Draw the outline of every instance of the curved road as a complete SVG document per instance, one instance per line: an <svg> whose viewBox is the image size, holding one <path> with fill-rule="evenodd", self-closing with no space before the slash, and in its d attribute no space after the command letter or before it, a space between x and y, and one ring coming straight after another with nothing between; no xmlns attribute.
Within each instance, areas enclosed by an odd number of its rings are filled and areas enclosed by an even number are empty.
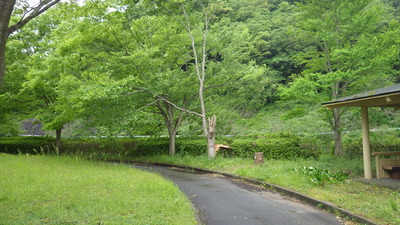
<svg viewBox="0 0 400 225"><path fill-rule="evenodd" d="M172 180L189 198L197 210L202 223L210 225L276 225L297 225L301 224L308 225L336 225L345 223L331 214L321 211L313 207L287 198L281 195L253 185L239 181L233 180L220 175L208 174L189 173L177 168L172 167L148 166L135 165L135 167L144 170L155 172L160 174L166 178Z"/></svg>

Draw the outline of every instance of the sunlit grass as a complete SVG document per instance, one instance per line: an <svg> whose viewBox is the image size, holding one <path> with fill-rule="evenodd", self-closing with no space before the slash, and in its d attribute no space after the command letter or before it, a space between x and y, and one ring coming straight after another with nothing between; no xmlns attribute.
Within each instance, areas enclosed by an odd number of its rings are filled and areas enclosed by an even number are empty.
<svg viewBox="0 0 400 225"><path fill-rule="evenodd" d="M331 170L333 172L343 171L344 172L350 172L351 177L359 177L362 170L362 162L357 160L346 160L346 159L324 156L319 160L310 160L300 159L291 161L287 160L266 160L264 165L255 166L253 159L231 158L218 157L211 160L204 156L195 157L179 156L161 156L145 158L141 158L138 160L184 165L221 171L263 181L291 189L323 201L330 202L342 208L363 216L372 220L380 224L400 224L400 195L398 192L385 188L368 185L352 180L351 179L341 183L335 184L330 183L320 186L310 181L309 177L294 172L292 168L309 167L314 167Z"/></svg>
<svg viewBox="0 0 400 225"><path fill-rule="evenodd" d="M194 212L187 198L180 192L176 186L157 175L145 172L126 166L92 162L77 158L40 156L15 156L0 154L0 224L63 224L67 223L88 224L196 224Z"/></svg>

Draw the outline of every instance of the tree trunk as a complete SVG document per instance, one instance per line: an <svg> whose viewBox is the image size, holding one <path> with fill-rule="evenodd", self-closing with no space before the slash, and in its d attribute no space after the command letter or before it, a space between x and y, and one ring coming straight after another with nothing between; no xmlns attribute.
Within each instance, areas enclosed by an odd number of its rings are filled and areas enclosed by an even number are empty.
<svg viewBox="0 0 400 225"><path fill-rule="evenodd" d="M204 97L204 86L206 74L207 50L207 40L209 28L209 23L213 17L215 11L212 11L210 16L209 8L203 10L204 14L204 24L202 45L201 50L201 54L198 54L195 38L191 29L191 25L189 19L189 17L184 7L182 7L186 21L186 25L184 25L187 31L191 41L191 45L193 53L196 72L198 79L199 83L199 87L198 92L201 111L202 125L203 133L207 139L207 150L209 158L215 158L215 136L216 116L214 115L208 122L208 127L207 124L207 118Z"/></svg>
<svg viewBox="0 0 400 225"><path fill-rule="evenodd" d="M177 133L175 129L171 129L171 131L169 128L169 155L175 155L176 153L176 133Z"/></svg>
<svg viewBox="0 0 400 225"><path fill-rule="evenodd" d="M215 158L216 155L215 150L215 134L216 120L216 116L214 115L210 120L209 118L209 123L207 135L208 153L208 157L211 158Z"/></svg>
<svg viewBox="0 0 400 225"><path fill-rule="evenodd" d="M58 154L61 149L61 135L62 129L57 129L56 132L56 151Z"/></svg>
<svg viewBox="0 0 400 225"><path fill-rule="evenodd" d="M1 0L0 3L0 56L0 90L3 84L6 67L5 64L5 58L6 44L9 33L8 32L8 28L10 20L10 19L16 0Z"/></svg>
<svg viewBox="0 0 400 225"><path fill-rule="evenodd" d="M342 155L342 142L341 133L340 112L340 108L336 108L332 110L333 114L333 130L334 140L335 152L335 156L339 156Z"/></svg>
<svg viewBox="0 0 400 225"><path fill-rule="evenodd" d="M332 110L333 118L333 122L332 124L334 143L334 152L335 156L339 156L342 155L342 148L341 127L341 110L340 108L336 108ZM340 91L340 82L335 82L332 86L332 95L334 99L341 97L340 93L344 93ZM328 70L329 72L333 72L331 65L330 67L329 65Z"/></svg>
<svg viewBox="0 0 400 225"><path fill-rule="evenodd" d="M0 89L1 91L4 82L5 70L6 70L5 65L5 52L6 44L5 46L6 40L1 37L0 36L1 41L0 39Z"/></svg>
<svg viewBox="0 0 400 225"><path fill-rule="evenodd" d="M175 105L166 99L159 96L159 98L163 100L163 104L157 103L157 108L159 109L160 113L164 118L167 128L169 136L169 155L175 155L176 153L176 135L179 128L184 115L183 112L186 111L187 104L186 97L183 101L182 104L182 108L179 107ZM174 108L178 108L179 110L179 114L175 116L174 115Z"/></svg>

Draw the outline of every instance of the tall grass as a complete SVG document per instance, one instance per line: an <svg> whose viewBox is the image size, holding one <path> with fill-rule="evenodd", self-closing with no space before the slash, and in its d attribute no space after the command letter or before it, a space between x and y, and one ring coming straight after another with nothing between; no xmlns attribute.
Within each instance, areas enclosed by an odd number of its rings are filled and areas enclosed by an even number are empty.
<svg viewBox="0 0 400 225"><path fill-rule="evenodd" d="M158 175L148 173L126 166L92 162L77 158L65 157L33 156L15 156L0 154L0 224L67 224L71 223L84 224L195 224L195 214L187 198L169 181L164 180Z"/></svg>

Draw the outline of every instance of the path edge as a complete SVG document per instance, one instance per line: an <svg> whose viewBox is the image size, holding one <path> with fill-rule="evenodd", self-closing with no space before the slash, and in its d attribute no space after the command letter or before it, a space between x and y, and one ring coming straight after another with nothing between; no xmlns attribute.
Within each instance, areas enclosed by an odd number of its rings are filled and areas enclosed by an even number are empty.
<svg viewBox="0 0 400 225"><path fill-rule="evenodd" d="M326 211L346 220L349 220L360 224L371 225L379 225L372 221L361 216L355 214L347 210L341 208L331 203L319 200L311 197L289 189L262 181L228 173L216 171L200 168L188 166L179 165L164 163L153 162L149 162L130 160L107 160L105 161L113 162L131 164L139 164L159 166L168 167L174 167L187 170L188 172L192 171L205 173L218 174L232 179L236 179L244 181L253 184L261 186L271 191L279 193L286 196L291 197L300 201L306 203L315 207Z"/></svg>

